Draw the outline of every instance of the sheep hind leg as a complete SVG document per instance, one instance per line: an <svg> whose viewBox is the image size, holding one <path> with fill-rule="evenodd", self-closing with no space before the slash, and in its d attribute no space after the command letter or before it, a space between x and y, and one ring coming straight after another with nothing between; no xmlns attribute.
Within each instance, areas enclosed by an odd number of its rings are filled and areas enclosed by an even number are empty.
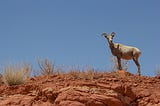
<svg viewBox="0 0 160 106"><path fill-rule="evenodd" d="M122 70L121 62L121 58L117 57L118 65L118 69L121 70Z"/></svg>
<svg viewBox="0 0 160 106"><path fill-rule="evenodd" d="M140 77L141 73L140 68L140 63L139 65L138 59L133 58L133 60L137 66L138 70L138 74Z"/></svg>

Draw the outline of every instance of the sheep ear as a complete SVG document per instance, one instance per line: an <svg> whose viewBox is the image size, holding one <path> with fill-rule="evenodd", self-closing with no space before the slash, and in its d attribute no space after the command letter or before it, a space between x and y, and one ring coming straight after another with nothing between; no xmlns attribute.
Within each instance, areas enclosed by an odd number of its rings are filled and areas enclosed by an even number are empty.
<svg viewBox="0 0 160 106"><path fill-rule="evenodd" d="M115 32L112 32L111 35L113 38L115 34Z"/></svg>

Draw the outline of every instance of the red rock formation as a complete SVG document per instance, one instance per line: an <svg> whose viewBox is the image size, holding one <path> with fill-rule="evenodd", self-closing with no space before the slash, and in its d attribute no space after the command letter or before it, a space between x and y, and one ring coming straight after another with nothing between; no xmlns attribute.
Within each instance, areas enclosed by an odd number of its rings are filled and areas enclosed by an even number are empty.
<svg viewBox="0 0 160 106"><path fill-rule="evenodd" d="M9 106L7 105L16 106L71 106L159 106L160 104L160 81L159 77L141 77L124 72L120 72L102 73L98 73L100 77L96 77L91 79L76 78L71 75L66 74L60 75L47 76L35 77L27 80L25 84L17 86L11 86L11 87L3 85L4 84L0 85L0 106Z"/></svg>

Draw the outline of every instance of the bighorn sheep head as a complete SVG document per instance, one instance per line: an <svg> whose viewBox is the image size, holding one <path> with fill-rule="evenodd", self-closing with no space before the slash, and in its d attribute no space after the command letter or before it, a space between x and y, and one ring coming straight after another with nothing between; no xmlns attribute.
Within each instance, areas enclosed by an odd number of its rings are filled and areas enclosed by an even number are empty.
<svg viewBox="0 0 160 106"><path fill-rule="evenodd" d="M107 39L109 43L112 43L114 35L115 35L115 32L113 32L109 35L105 32L101 34L103 35L101 36L103 36Z"/></svg>

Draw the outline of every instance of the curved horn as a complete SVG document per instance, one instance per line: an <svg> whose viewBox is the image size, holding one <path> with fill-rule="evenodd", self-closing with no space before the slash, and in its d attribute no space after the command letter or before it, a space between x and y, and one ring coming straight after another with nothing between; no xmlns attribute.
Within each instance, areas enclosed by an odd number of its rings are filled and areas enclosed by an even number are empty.
<svg viewBox="0 0 160 106"><path fill-rule="evenodd" d="M114 36L115 34L115 32L112 32L111 35Z"/></svg>
<svg viewBox="0 0 160 106"><path fill-rule="evenodd" d="M103 36L109 35L105 32L104 32L100 35Z"/></svg>

